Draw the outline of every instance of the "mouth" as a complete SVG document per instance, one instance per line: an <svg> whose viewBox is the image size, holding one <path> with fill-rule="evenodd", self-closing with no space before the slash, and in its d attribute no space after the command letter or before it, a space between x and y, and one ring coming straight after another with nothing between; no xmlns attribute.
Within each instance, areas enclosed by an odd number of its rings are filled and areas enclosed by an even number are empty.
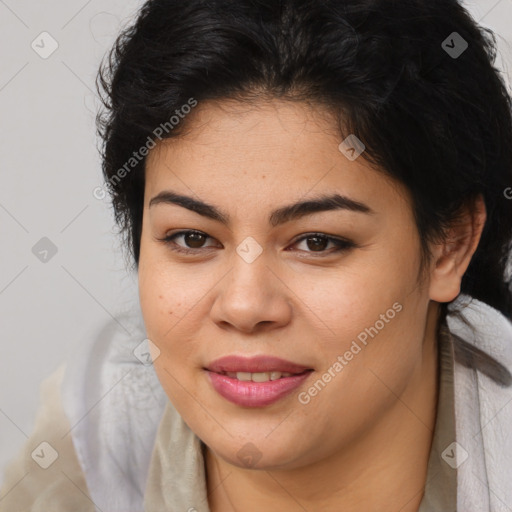
<svg viewBox="0 0 512 512"><path fill-rule="evenodd" d="M238 406L247 407L266 407L288 396L301 386L305 384L314 370L307 369L297 373L275 371L267 372L230 372L224 371L214 372L205 368L208 379L212 387L221 397Z"/></svg>
<svg viewBox="0 0 512 512"><path fill-rule="evenodd" d="M215 360L208 365L205 370L241 380L252 380L256 382L264 382L268 380L275 380L301 374L307 371L312 371L313 369L307 366L284 359L269 355L258 355L250 357L233 354Z"/></svg>
<svg viewBox="0 0 512 512"><path fill-rule="evenodd" d="M214 390L225 399L239 406L252 407L266 407L289 395L308 380L310 375L314 370L298 363L270 355L257 355L250 357L233 354L215 360L205 368L208 379Z"/></svg>
<svg viewBox="0 0 512 512"><path fill-rule="evenodd" d="M228 377L239 381L248 382L252 381L258 383L278 380L286 378L299 376L313 371L313 369L308 369L301 372L283 372L279 371L259 372L230 372L226 371L212 372L214 373ZM212 371L206 368L204 369L208 371Z"/></svg>

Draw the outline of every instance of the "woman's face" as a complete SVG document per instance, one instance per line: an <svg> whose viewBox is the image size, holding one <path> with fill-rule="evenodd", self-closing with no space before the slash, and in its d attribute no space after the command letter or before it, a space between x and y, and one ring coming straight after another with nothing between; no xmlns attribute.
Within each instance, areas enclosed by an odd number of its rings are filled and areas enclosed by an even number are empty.
<svg viewBox="0 0 512 512"><path fill-rule="evenodd" d="M156 346L154 366L165 392L188 426L220 457L242 468L250 455L259 467L293 468L319 460L355 441L386 415L418 370L427 322L433 323L428 286L418 287L419 241L408 195L403 187L370 168L361 156L351 161L337 148L341 143L328 116L303 104L274 101L252 108L235 103L200 103L190 115L187 135L161 143L148 155L139 269L139 294L148 337ZM248 397L248 383L233 401L215 390L208 369L214 360L229 355L248 357L263 355L275 356L311 370L295 389L275 401ZM288 209L293 205L336 194L364 206L358 209L337 206ZM166 191L206 205L197 210L162 199L149 202ZM191 230L201 234L181 233L166 243L163 238ZM237 382L229 377L227 388L236 390ZM337 246L337 239L349 241L353 246ZM251 384L275 389L273 382Z"/></svg>

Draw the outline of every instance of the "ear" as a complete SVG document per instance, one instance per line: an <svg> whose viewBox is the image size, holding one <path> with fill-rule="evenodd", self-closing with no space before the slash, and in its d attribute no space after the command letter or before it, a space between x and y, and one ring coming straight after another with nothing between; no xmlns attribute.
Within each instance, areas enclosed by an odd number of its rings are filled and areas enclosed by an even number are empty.
<svg viewBox="0 0 512 512"><path fill-rule="evenodd" d="M450 227L445 241L432 247L433 257L429 292L430 299L442 303L451 301L459 295L462 278L468 267L480 240L487 216L484 199L480 194L474 201L472 210L468 205L462 209L460 217Z"/></svg>

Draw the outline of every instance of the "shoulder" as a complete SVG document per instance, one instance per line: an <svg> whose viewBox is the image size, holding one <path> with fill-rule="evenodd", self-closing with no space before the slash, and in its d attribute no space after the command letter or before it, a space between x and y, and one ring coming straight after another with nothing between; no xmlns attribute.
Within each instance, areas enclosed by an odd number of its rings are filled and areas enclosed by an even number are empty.
<svg viewBox="0 0 512 512"><path fill-rule="evenodd" d="M72 509L94 512L94 507L89 499L87 485L75 451L71 436L69 435L70 424L62 405L60 389L66 369L65 362L60 367L42 382L40 388L40 405L36 415L34 429L17 457L9 463L4 473L4 482L0 497L0 512L33 511L46 509L63 512Z"/></svg>
<svg viewBox="0 0 512 512"><path fill-rule="evenodd" d="M140 313L135 307L111 318L101 325L86 326L76 352L41 384L41 400L33 433L27 441L21 453L7 467L0 496L0 512L35 511L52 510L56 512L72 510L94 511L94 505L103 510L136 508L141 502L157 428L166 402L166 395L161 387L151 364L144 355L147 350L147 340Z"/></svg>

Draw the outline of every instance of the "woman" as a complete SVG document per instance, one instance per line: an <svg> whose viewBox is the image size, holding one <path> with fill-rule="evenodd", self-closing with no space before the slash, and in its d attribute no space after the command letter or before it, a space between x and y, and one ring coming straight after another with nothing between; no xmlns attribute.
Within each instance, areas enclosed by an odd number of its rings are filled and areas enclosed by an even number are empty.
<svg viewBox="0 0 512 512"><path fill-rule="evenodd" d="M494 67L495 41L455 0L395 2L314 0L177 2L158 0L145 3L135 24L120 35L99 75L105 109L97 119L103 142L103 169L119 225L139 276L140 323L134 311L128 339L113 325L101 332L93 349L55 374L46 384L38 424L21 457L10 466L0 510L174 510L224 512L273 510L494 511L511 509L512 307L508 261L512 236L512 139L511 102L502 78Z"/></svg>

